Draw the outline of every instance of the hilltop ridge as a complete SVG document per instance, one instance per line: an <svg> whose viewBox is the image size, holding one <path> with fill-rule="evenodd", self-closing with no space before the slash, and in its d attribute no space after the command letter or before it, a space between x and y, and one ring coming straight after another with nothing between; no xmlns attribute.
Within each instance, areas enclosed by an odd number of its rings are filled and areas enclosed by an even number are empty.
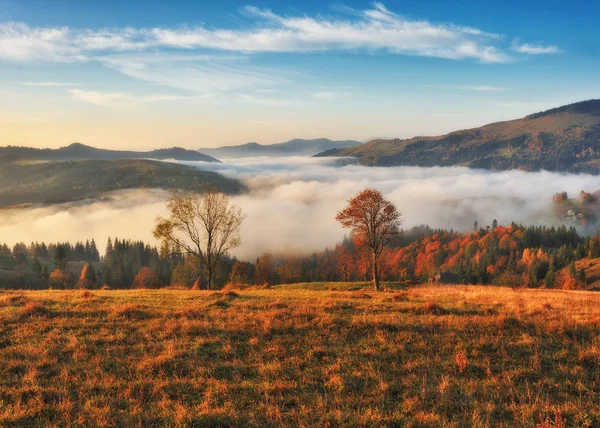
<svg viewBox="0 0 600 428"><path fill-rule="evenodd" d="M336 141L325 138L311 139L300 139L296 138L282 143L263 145L255 142L251 142L234 146L224 146L216 148L205 148L199 149L200 152L209 154L218 157L241 157L264 156L311 156L327 150L344 148L359 145L360 141L348 140Z"/></svg>
<svg viewBox="0 0 600 428"><path fill-rule="evenodd" d="M596 99L571 104L532 114L520 119L493 123L477 128L456 131L442 136L420 137L405 139L375 139L359 146L325 151L315 156L321 157L332 156L345 156L357 158L360 164L375 166L463 166L497 170L520 169L533 171L542 169L553 171L598 173L600 166L600 100Z"/></svg>
<svg viewBox="0 0 600 428"><path fill-rule="evenodd" d="M218 159L193 150L190 150L179 147L166 148L140 152L136 151L129 151L101 149L79 143L74 143L57 149L42 149L26 147L12 146L0 147L0 157L4 160L48 160L57 161L80 160L106 160L129 159L141 159L146 158L162 160L169 159L188 161L220 162Z"/></svg>

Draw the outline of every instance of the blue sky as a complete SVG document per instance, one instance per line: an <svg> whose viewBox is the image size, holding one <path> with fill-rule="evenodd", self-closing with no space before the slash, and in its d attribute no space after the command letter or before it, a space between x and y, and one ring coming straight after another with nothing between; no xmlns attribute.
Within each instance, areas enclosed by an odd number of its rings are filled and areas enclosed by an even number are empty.
<svg viewBox="0 0 600 428"><path fill-rule="evenodd" d="M155 148L175 145L196 148L248 142L274 143L297 137L322 137L364 140L375 137L406 137L437 134L511 118L574 101L600 97L600 33L597 29L600 6L591 2L436 1L340 2L240 2L76 1L0 0L0 143L57 147L75 141L105 147Z"/></svg>

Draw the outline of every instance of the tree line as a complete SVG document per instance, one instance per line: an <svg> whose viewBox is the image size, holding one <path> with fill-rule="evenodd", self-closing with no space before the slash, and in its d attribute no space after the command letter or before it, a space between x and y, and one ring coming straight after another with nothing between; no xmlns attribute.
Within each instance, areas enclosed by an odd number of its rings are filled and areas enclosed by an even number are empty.
<svg viewBox="0 0 600 428"><path fill-rule="evenodd" d="M0 246L0 256L9 257L21 253L27 257L45 259L54 259L57 247L62 246L67 254L68 261L79 261L100 262L100 254L97 248L95 240L91 239L84 242L79 241L74 244L68 242L56 243L51 243L47 245L43 242L32 242L28 245L22 242L18 242L11 248L5 243Z"/></svg>
<svg viewBox="0 0 600 428"><path fill-rule="evenodd" d="M187 193L174 195L168 203L170 217L157 219L154 235L160 242L159 248L144 242L109 238L101 257L94 241L51 244L17 244L11 249L6 244L0 245L0 255L15 259L17 275L15 281L23 282L26 275L37 278L39 287L70 288L78 287L93 288L155 288L168 286L218 289L229 283L240 285L274 285L282 283L325 281L372 281L377 290L381 289L381 281L419 283L447 278L457 283L541 287L580 288L586 284L585 271L575 263L581 259L600 257L600 241L598 236L580 236L574 227L525 226L516 224L501 226L496 220L482 229L475 221L473 231L467 233L421 226L401 230L402 213L377 190L366 189L348 201L348 206L336 216L342 226L350 229L350 235L334 247L307 255L263 254L253 261L242 261L230 256L229 252L241 244L239 230L245 216L222 193L210 192L200 195Z"/></svg>

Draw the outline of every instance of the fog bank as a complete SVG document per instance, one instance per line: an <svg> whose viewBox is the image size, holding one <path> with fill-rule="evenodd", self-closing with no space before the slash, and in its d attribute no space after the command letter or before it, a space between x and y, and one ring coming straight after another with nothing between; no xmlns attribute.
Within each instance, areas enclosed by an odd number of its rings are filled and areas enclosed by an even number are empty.
<svg viewBox="0 0 600 428"><path fill-rule="evenodd" d="M550 224L554 221L551 201L554 193L565 190L573 197L582 190L595 191L600 188L600 176L518 171L491 172L460 167L444 168L395 167L385 168L350 165L338 167L336 159L288 158L271 158L225 159L223 164L196 162L187 164L243 180L251 191L247 194L236 196L231 199L248 214L242 230L242 246L234 252L239 258L252 259L263 252L309 252L333 245L344 237L344 231L334 220L336 212L343 208L347 200L365 187L377 187L403 211L404 228L426 223L433 227L470 231L475 220L481 226L490 225L495 218L499 223ZM151 233L156 215L166 215L165 202L170 193L157 190L130 190L115 192L99 200L44 207L0 211L0 242L72 240L94 238L102 250L108 235L152 241Z"/></svg>

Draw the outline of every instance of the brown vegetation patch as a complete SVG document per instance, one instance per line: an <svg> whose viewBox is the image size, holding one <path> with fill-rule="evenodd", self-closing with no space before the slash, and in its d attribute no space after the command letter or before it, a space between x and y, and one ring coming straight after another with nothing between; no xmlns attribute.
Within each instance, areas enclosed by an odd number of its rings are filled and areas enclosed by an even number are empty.
<svg viewBox="0 0 600 428"><path fill-rule="evenodd" d="M487 308L483 310L482 313L485 316L494 316L499 314L498 310L495 308Z"/></svg>
<svg viewBox="0 0 600 428"><path fill-rule="evenodd" d="M272 303L269 306L270 309L286 309L290 306L289 305L280 301L276 301Z"/></svg>
<svg viewBox="0 0 600 428"><path fill-rule="evenodd" d="M409 301L409 296L407 292L398 292L400 293L395 293L390 297L391 301L396 302L400 302Z"/></svg>
<svg viewBox="0 0 600 428"><path fill-rule="evenodd" d="M145 319L150 317L150 314L147 310L147 308L141 305L132 303L124 303L126 304L119 305L112 308L112 313L116 316L124 318L133 320L140 319Z"/></svg>
<svg viewBox="0 0 600 428"><path fill-rule="evenodd" d="M234 299L240 297L240 294L237 293L233 291L226 291L220 293L220 296L229 299Z"/></svg>
<svg viewBox="0 0 600 428"><path fill-rule="evenodd" d="M425 303L422 307L417 309L417 312L421 314L440 315L446 315L450 313L449 311L438 304L432 301L430 301Z"/></svg>
<svg viewBox="0 0 600 428"><path fill-rule="evenodd" d="M370 294L362 292L357 292L359 293L350 293L349 296L350 297L354 299L372 299L372 297Z"/></svg>
<svg viewBox="0 0 600 428"><path fill-rule="evenodd" d="M10 294L5 294L0 296L0 306L13 306L22 305L27 299L24 295L15 293L8 293Z"/></svg>
<svg viewBox="0 0 600 428"><path fill-rule="evenodd" d="M87 300L91 300L95 297L93 293L92 293L88 290L82 290L80 294L80 298Z"/></svg>
<svg viewBox="0 0 600 428"><path fill-rule="evenodd" d="M594 345L593 347L587 348L579 352L578 359L580 362L590 369L595 370L600 369L600 349Z"/></svg>
<svg viewBox="0 0 600 428"><path fill-rule="evenodd" d="M393 293L369 293L373 299L352 300L349 296L360 292L275 288L271 290L240 290L231 299L213 291L153 290L93 291L97 298L84 302L77 291L17 292L25 297L23 306L0 306L0 426L326 426L534 426L548 420L554 424L556 411L567 426L596 426L600 421L600 391L597 387L600 364L598 297L595 293L479 287L424 287L410 289L410 301L392 301ZM42 302L51 315L19 317L20 310L29 302ZM420 316L427 302L434 303L456 317ZM551 316L531 312L548 302L552 304ZM236 310L222 310L211 305L220 300ZM484 317L485 308L496 308L501 314Z"/></svg>
<svg viewBox="0 0 600 428"><path fill-rule="evenodd" d="M496 319L497 326L503 330L519 330L522 328L523 324L521 320L514 316L508 315L503 314L498 316L497 321Z"/></svg>
<svg viewBox="0 0 600 428"><path fill-rule="evenodd" d="M23 317L38 316L42 316L48 314L48 310L45 306L43 301L30 301L23 306L20 311L20 315Z"/></svg>
<svg viewBox="0 0 600 428"><path fill-rule="evenodd" d="M176 313L178 316L190 319L203 319L208 311L197 306L187 306L178 310Z"/></svg>

